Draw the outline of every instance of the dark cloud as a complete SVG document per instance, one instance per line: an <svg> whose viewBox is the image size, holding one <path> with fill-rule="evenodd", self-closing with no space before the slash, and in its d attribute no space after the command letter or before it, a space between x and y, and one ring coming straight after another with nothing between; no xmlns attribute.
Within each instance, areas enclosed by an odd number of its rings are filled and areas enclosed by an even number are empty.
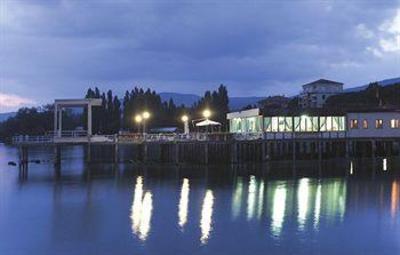
<svg viewBox="0 0 400 255"><path fill-rule="evenodd" d="M389 51L391 47L382 48L382 39L389 42L395 34L382 31L382 24L393 21L400 9L399 1L222 1L216 2L206 1L194 3L187 1L23 1L5 0L1 2L0 92L32 98L36 102L45 102L54 97L80 97L88 86L98 85L104 88L111 87L120 93L134 84L152 87L159 90L198 93L226 82L232 94L238 95L296 94L301 84L321 76L342 81L351 86L362 84L370 80L399 76L399 71L392 65L399 64L400 50Z"/></svg>

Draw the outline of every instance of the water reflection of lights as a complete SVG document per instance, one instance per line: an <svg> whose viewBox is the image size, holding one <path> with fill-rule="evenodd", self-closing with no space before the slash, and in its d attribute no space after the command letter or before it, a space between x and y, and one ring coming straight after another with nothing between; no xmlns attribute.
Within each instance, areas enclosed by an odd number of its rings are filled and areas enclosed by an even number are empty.
<svg viewBox="0 0 400 255"><path fill-rule="evenodd" d="M318 228L319 221L320 217L321 205L321 195L322 197L321 190L321 184L319 183L317 188L315 200L314 217L314 227L317 228Z"/></svg>
<svg viewBox="0 0 400 255"><path fill-rule="evenodd" d="M142 208L142 212L139 229L139 238L142 240L146 240L148 234L150 229L150 225L152 213L152 195L150 192L146 192L143 199Z"/></svg>
<svg viewBox="0 0 400 255"><path fill-rule="evenodd" d="M271 231L273 235L278 237L280 235L285 215L286 199L286 194L287 192L286 185L279 185L276 189L274 193L273 201L272 214Z"/></svg>
<svg viewBox="0 0 400 255"><path fill-rule="evenodd" d="M184 178L183 181L180 195L179 208L179 213L178 211L179 219L179 225L182 229L183 228L187 221L188 208L189 198L189 190L190 192L189 185L189 180L186 178Z"/></svg>
<svg viewBox="0 0 400 255"><path fill-rule="evenodd" d="M240 177L238 177L235 185L235 189L233 194L232 205L232 216L233 218L237 218L239 216L241 209L242 200L243 190L243 179Z"/></svg>
<svg viewBox="0 0 400 255"><path fill-rule="evenodd" d="M305 226L308 209L309 189L309 181L306 177L300 180L300 181L298 189L298 221L300 230L304 229L304 225Z"/></svg>
<svg viewBox="0 0 400 255"><path fill-rule="evenodd" d="M143 187L142 178L143 177L139 176L136 181L134 196L134 198L131 210L132 229L135 234L139 228L140 221L141 215L142 200L143 192Z"/></svg>
<svg viewBox="0 0 400 255"><path fill-rule="evenodd" d="M212 220L213 210L214 196L212 191L211 190L207 190L203 201L201 214L200 225L201 232L201 236L200 240L202 244L206 244L209 238L210 233L212 229Z"/></svg>
<svg viewBox="0 0 400 255"><path fill-rule="evenodd" d="M258 216L257 214L258 219L260 219L262 214L264 202L264 182L263 179L260 183L259 187L258 198Z"/></svg>
<svg viewBox="0 0 400 255"><path fill-rule="evenodd" d="M133 233L137 235L140 239L144 241L147 237L150 230L152 213L152 196L151 192L147 191L143 196L144 191L143 190L143 181L141 176L136 178L135 192L133 202L131 209L131 213L132 229Z"/></svg>
<svg viewBox="0 0 400 255"><path fill-rule="evenodd" d="M383 164L382 162L383 166L381 167L383 167L383 171L387 171L387 158L384 158L383 160Z"/></svg>
<svg viewBox="0 0 400 255"><path fill-rule="evenodd" d="M400 186L400 185L399 181L394 181L392 182L391 197L391 215L393 219L396 215L398 211L399 207Z"/></svg>
<svg viewBox="0 0 400 255"><path fill-rule="evenodd" d="M250 179L248 189L247 211L247 218L248 220L252 218L254 214L254 213L256 198L257 192L256 194L257 188L257 184L255 176L250 176Z"/></svg>
<svg viewBox="0 0 400 255"><path fill-rule="evenodd" d="M350 161L350 175L353 175L354 171L353 166L353 161Z"/></svg>

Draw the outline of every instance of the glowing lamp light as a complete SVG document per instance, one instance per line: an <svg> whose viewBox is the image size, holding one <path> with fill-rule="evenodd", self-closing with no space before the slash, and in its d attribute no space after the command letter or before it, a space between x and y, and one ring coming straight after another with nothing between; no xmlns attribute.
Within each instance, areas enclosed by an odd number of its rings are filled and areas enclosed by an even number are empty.
<svg viewBox="0 0 400 255"><path fill-rule="evenodd" d="M190 118L186 115L183 115L181 118L182 122L187 122L189 119Z"/></svg>
<svg viewBox="0 0 400 255"><path fill-rule="evenodd" d="M136 115L135 118L135 122L137 123L141 123L143 119L141 115Z"/></svg>
<svg viewBox="0 0 400 255"><path fill-rule="evenodd" d="M211 111L207 109L203 111L203 114L204 118L208 119L211 115Z"/></svg>
<svg viewBox="0 0 400 255"><path fill-rule="evenodd" d="M145 119L145 120L150 118L150 113L146 111L144 113L143 111L142 117L143 115L143 119Z"/></svg>

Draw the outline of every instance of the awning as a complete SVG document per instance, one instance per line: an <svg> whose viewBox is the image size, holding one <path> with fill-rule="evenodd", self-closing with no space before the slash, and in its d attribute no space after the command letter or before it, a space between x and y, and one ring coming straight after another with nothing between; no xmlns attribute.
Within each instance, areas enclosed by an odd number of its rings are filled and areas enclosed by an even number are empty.
<svg viewBox="0 0 400 255"><path fill-rule="evenodd" d="M197 128L198 127L207 126L214 126L221 125L221 123L214 121L206 119L206 120L196 123Z"/></svg>

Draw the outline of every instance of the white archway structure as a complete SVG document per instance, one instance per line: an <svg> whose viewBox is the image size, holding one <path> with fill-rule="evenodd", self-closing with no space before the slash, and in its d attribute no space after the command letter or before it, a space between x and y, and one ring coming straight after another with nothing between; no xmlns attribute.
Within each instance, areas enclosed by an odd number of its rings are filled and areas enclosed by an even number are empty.
<svg viewBox="0 0 400 255"><path fill-rule="evenodd" d="M102 102L102 100L101 99L87 98L85 99L56 99L54 103L54 136L61 137L62 135L62 112L63 108L70 107L86 107L87 109L87 135L90 136L92 135L92 106L101 106Z"/></svg>

